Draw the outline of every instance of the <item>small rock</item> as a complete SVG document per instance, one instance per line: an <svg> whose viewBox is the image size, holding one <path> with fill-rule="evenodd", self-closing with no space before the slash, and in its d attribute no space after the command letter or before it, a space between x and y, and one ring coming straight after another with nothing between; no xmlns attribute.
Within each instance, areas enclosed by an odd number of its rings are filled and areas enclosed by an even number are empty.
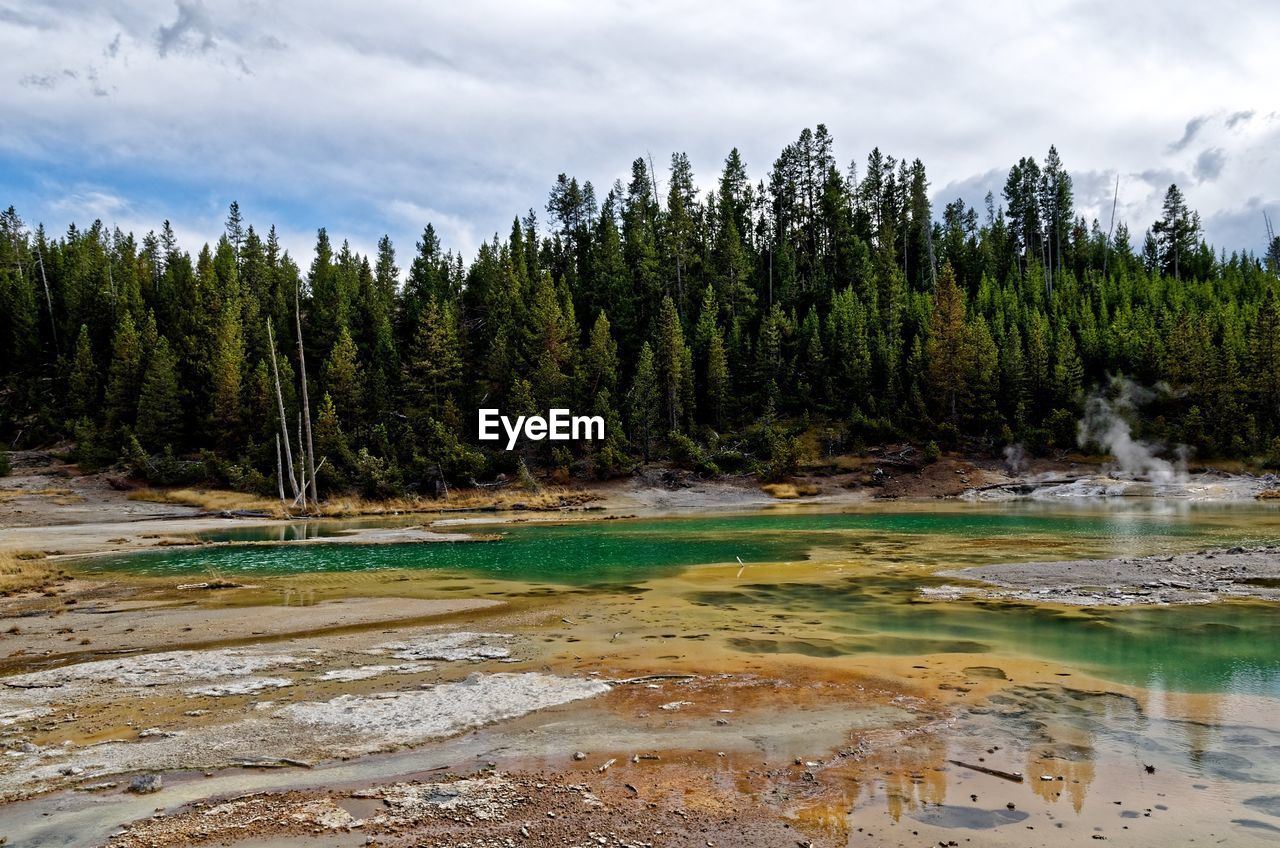
<svg viewBox="0 0 1280 848"><path fill-rule="evenodd" d="M132 780L127 788L127 791L138 794L148 794L160 791L163 787L162 775L156 774L138 775Z"/></svg>
<svg viewBox="0 0 1280 848"><path fill-rule="evenodd" d="M162 738L171 738L178 735L172 732L159 729L160 728L151 727L138 732L138 738L142 739L155 737Z"/></svg>

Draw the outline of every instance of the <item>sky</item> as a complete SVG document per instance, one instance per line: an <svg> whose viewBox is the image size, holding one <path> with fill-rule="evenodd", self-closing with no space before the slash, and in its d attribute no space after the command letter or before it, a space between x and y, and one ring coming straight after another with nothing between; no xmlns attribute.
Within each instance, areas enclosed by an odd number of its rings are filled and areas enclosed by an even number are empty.
<svg viewBox="0 0 1280 848"><path fill-rule="evenodd" d="M863 162L871 148L926 163L936 210L959 196L980 209L988 190L998 197L1010 165L1028 154L1040 160L1054 143L1074 180L1077 211L1107 227L1118 176L1117 216L1140 240L1171 181L1179 184L1215 247L1260 251L1265 243L1263 211L1280 220L1280 88L1276 83L1280 3L1111 0L832 2L609 2L348 2L267 3L262 0L0 0L0 206L15 205L25 221L57 231L98 218L141 235L169 219L188 250L219 236L231 200L260 231L273 224L304 268L320 226L364 253L389 233L404 267L425 224L431 221L447 247L472 257L478 245L532 207L544 221L548 189L562 171L606 190L638 156L653 157L662 179L672 151L688 152L700 187L712 187L728 150L738 147L754 179L763 178L784 145L820 122L830 128L840 163Z"/></svg>

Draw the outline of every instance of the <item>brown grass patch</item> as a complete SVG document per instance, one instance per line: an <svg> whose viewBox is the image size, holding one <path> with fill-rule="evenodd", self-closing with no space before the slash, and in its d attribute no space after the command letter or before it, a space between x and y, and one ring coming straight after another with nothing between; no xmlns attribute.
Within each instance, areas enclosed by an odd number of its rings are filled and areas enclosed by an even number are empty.
<svg viewBox="0 0 1280 848"><path fill-rule="evenodd" d="M821 491L816 485L810 483L796 482L788 482L786 483L773 483L761 485L761 489L775 499L793 499L816 495Z"/></svg>
<svg viewBox="0 0 1280 848"><path fill-rule="evenodd" d="M10 500L22 497L44 497L52 499L54 503L61 505L65 504L83 502L84 498L68 488L58 487L48 487L40 489L30 489L12 488L0 489L0 500Z"/></svg>
<svg viewBox="0 0 1280 848"><path fill-rule="evenodd" d="M207 511L243 510L262 511L276 517L286 517L280 501L263 498L248 494L229 490L181 488L168 489L140 488L127 493L126 497L130 500L179 505L191 506Z"/></svg>
<svg viewBox="0 0 1280 848"><path fill-rule="evenodd" d="M869 460L865 457L855 455L844 454L831 457L825 461L827 466L841 472L850 472L861 471L869 464Z"/></svg>
<svg viewBox="0 0 1280 848"><path fill-rule="evenodd" d="M431 499L414 496L381 500L371 500L355 496L340 496L328 498L317 505L309 505L307 514L328 517L341 517L439 512L462 509L515 509L548 510L584 504L596 499L596 495L564 487L552 486L533 492L515 489L504 490L452 489L448 498ZM280 501L233 491L213 489L165 489L143 488L128 492L127 497L131 500L191 506L210 512L237 510L261 511L278 518L290 517ZM301 511L293 510L290 514L297 515Z"/></svg>
<svg viewBox="0 0 1280 848"><path fill-rule="evenodd" d="M61 578L62 572L47 561L42 553L29 551L0 551L0 597L20 592L44 590Z"/></svg>

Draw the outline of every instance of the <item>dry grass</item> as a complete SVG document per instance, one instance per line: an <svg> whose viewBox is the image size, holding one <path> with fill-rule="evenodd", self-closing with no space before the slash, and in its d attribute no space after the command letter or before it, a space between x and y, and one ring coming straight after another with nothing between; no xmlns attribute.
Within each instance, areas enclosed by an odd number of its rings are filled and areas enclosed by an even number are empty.
<svg viewBox="0 0 1280 848"><path fill-rule="evenodd" d="M84 498L68 488L58 487L47 487L40 489L33 489L11 488L0 489L0 500L10 500L23 497L44 497L49 498L55 503L62 505L83 502Z"/></svg>
<svg viewBox="0 0 1280 848"><path fill-rule="evenodd" d="M332 497L308 508L308 514L329 517L437 512L460 509L522 509L546 510L585 503L595 499L594 495L564 487L545 487L538 492L510 489L499 490L453 489L447 499L433 499L410 497L373 500L352 496ZM127 497L132 500L192 506L207 511L247 510L264 512L274 517L289 517L279 501L227 490L189 488L168 490L144 488L129 492Z"/></svg>
<svg viewBox="0 0 1280 848"><path fill-rule="evenodd" d="M765 484L761 486L763 491L776 499L794 499L804 496L812 496L818 494L820 490L817 486L810 483L791 482L789 483L777 483Z"/></svg>
<svg viewBox="0 0 1280 848"><path fill-rule="evenodd" d="M861 471L869 464L869 460L865 457L847 454L834 456L824 461L826 465L840 472L850 472Z"/></svg>
<svg viewBox="0 0 1280 848"><path fill-rule="evenodd" d="M62 576L62 572L47 561L43 554L37 552L15 551L0 551L0 596L5 596L25 591L39 591L47 588Z"/></svg>
<svg viewBox="0 0 1280 848"><path fill-rule="evenodd" d="M284 511L279 501L259 497L235 491L211 489L164 489L142 488L128 492L127 498L131 500L190 506L213 512L228 510L245 510L262 511L277 517L285 517Z"/></svg>

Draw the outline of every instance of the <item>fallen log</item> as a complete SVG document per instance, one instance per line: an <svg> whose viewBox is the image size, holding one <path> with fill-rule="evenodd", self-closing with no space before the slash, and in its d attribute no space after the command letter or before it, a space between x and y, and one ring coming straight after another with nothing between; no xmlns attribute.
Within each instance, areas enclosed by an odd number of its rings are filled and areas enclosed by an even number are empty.
<svg viewBox="0 0 1280 848"><path fill-rule="evenodd" d="M1019 783L1024 782L1024 777L1021 773L1013 772L1007 772L979 765L952 759L947 762L957 766L993 776L1002 779L1012 782Z"/></svg>
<svg viewBox="0 0 1280 848"><path fill-rule="evenodd" d="M695 679L697 675L689 674L654 674L637 677L606 681L612 685L632 685L664 680L686 680Z"/></svg>
<svg viewBox="0 0 1280 848"><path fill-rule="evenodd" d="M311 769L314 765L305 761L287 757L246 757L233 760L230 765L242 768L252 768L269 769L289 767Z"/></svg>

